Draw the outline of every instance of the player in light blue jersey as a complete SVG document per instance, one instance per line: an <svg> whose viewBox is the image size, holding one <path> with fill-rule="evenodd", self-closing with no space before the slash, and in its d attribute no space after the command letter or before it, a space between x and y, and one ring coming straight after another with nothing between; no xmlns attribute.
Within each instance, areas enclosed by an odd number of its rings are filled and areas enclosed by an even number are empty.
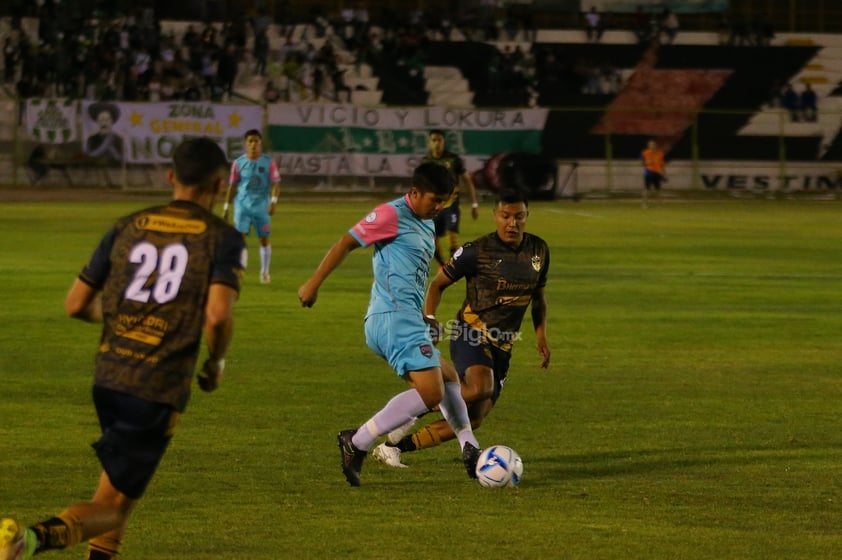
<svg viewBox="0 0 842 560"><path fill-rule="evenodd" d="M443 207L454 187L454 180L447 168L427 162L415 169L409 194L376 207L334 244L312 275L297 291L302 307L312 307L316 301L321 284L344 260L352 250L374 245L373 264L374 281L365 320L366 344L378 355L385 359L400 377L409 383L411 388L393 397L382 409L356 429L344 430L338 434L343 473L351 486L359 486L363 459L376 439L438 405L459 440L466 469L472 478L480 450L470 424L466 405L461 396L459 379L451 363L443 359L433 344L429 328L422 311L430 264L435 252L435 231L432 219Z"/></svg>
<svg viewBox="0 0 842 560"><path fill-rule="evenodd" d="M281 178L276 161L270 156L263 153L262 136L258 130L252 129L245 133L246 153L232 162L229 183L229 193L224 203L223 218L227 219L231 192L235 192L234 207L234 226L245 238L253 227L259 239L261 270L260 279L261 283L270 283L270 265L272 249L270 242L271 226L270 222L278 200Z"/></svg>

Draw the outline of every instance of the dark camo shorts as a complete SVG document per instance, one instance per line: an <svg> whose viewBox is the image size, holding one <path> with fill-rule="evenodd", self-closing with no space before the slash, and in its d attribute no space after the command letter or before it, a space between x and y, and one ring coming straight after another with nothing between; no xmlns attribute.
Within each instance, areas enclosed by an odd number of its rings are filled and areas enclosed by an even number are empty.
<svg viewBox="0 0 842 560"><path fill-rule="evenodd" d="M169 405L149 401L98 386L93 386L93 398L102 431L102 437L92 445L113 486L131 499L140 499L151 480L175 430L180 414Z"/></svg>

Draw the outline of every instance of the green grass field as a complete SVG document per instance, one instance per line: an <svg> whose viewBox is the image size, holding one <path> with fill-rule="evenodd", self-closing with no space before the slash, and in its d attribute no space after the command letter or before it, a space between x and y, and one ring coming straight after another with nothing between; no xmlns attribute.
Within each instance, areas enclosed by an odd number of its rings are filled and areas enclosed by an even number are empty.
<svg viewBox="0 0 842 560"><path fill-rule="evenodd" d="M325 285L314 309L300 309L295 292L330 247L376 201L284 202L274 220L273 283L263 286L251 271L236 310L236 333L223 386L213 395L196 392L170 450L132 521L123 557L137 559L468 559L482 557L549 559L813 559L834 557L842 548L842 436L839 409L842 392L842 225L840 201L723 200L655 202L648 210L631 201L535 202L527 228L550 242L552 262L549 286L551 367L541 371L529 324L515 351L508 384L499 403L477 435L483 445L506 443L521 453L526 468L520 488L489 490L466 478L455 443L403 456L411 468L397 470L367 460L360 489L349 488L339 470L336 431L357 426L404 386L364 345L362 323L371 280L369 251L356 251ZM99 468L89 444L99 436L89 392L99 328L65 318L62 305L65 292L114 218L152 201L126 203L0 203L0 265L4 279L0 333L0 511L33 523L91 495ZM494 229L487 203L479 221L463 220L463 240ZM462 283L448 290L439 315L448 318L461 303ZM83 558L83 547L48 555L52 558ZM252 270L258 260L255 238L251 239Z"/></svg>

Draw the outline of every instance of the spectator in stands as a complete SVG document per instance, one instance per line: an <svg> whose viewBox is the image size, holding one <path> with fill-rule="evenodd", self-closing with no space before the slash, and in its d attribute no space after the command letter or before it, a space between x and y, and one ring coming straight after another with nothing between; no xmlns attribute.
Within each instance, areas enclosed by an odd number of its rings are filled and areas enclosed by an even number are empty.
<svg viewBox="0 0 842 560"><path fill-rule="evenodd" d="M31 153L27 161L27 167L32 171L33 175L32 184L36 184L48 174L49 170L49 165L47 162L47 154L46 150L42 144L37 144Z"/></svg>
<svg viewBox="0 0 842 560"><path fill-rule="evenodd" d="M263 94L263 100L267 103L275 103L281 100L281 91L277 88L272 80L267 80Z"/></svg>
<svg viewBox="0 0 842 560"><path fill-rule="evenodd" d="M208 22L202 32L201 39L202 43L206 46L212 46L215 50L218 46L217 39L217 31L212 22Z"/></svg>
<svg viewBox="0 0 842 560"><path fill-rule="evenodd" d="M4 80L7 84L13 82L15 77L17 63L19 59L20 52L17 45L13 44L10 37L6 37L4 44L3 54L4 58Z"/></svg>
<svg viewBox="0 0 842 560"><path fill-rule="evenodd" d="M190 76L187 80L185 88L182 93L182 98L186 101L198 101L202 99L202 95L198 79L194 76Z"/></svg>
<svg viewBox="0 0 842 560"><path fill-rule="evenodd" d="M750 24L753 41L756 46L769 46L772 40L775 36L774 30L771 24L765 14L761 13Z"/></svg>
<svg viewBox="0 0 842 560"><path fill-rule="evenodd" d="M350 102L351 96L351 88L346 83L344 79L344 74L347 70L336 68L333 72L331 76L333 84L335 101L340 102Z"/></svg>
<svg viewBox="0 0 842 560"><path fill-rule="evenodd" d="M781 106L789 112L791 122L798 122L800 119L800 98L794 89L791 83L788 83L785 87L781 95Z"/></svg>
<svg viewBox="0 0 842 560"><path fill-rule="evenodd" d="M216 79L217 83L220 87L223 95L227 94L229 101L232 97L234 92L234 85L238 71L238 57L236 44L229 43L222 52L219 57L217 68Z"/></svg>
<svg viewBox="0 0 842 560"><path fill-rule="evenodd" d="M137 78L139 85L146 86L152 74L152 70L151 65L152 61L150 52L145 48L141 48L135 53L132 71Z"/></svg>
<svg viewBox="0 0 842 560"><path fill-rule="evenodd" d="M206 48L202 50L201 59L200 76L202 76L203 82L209 96L216 79L216 62L212 50Z"/></svg>
<svg viewBox="0 0 842 560"><path fill-rule="evenodd" d="M157 102L161 101L161 93L162 83L161 78L159 74L153 74L150 79L148 83L148 101L153 102Z"/></svg>
<svg viewBox="0 0 842 560"><path fill-rule="evenodd" d="M258 34L256 34L254 38L253 54L255 61L255 67L254 72L265 77L269 52L269 40L265 31Z"/></svg>
<svg viewBox="0 0 842 560"><path fill-rule="evenodd" d="M815 122L817 119L817 97L816 93L812 88L810 83L805 83L805 88L800 95L800 107L803 119L808 122Z"/></svg>
<svg viewBox="0 0 842 560"><path fill-rule="evenodd" d="M665 37L664 44L673 44L679 30L679 21L675 12L668 9L664 9L662 15L660 23L661 29L661 34Z"/></svg>
<svg viewBox="0 0 842 560"><path fill-rule="evenodd" d="M732 25L728 13L724 11L719 14L717 26L717 36L719 45L727 45L731 44L733 26Z"/></svg>
<svg viewBox="0 0 842 560"><path fill-rule="evenodd" d="M313 88L313 97L315 101L319 101L321 98L324 85L325 71L325 67L322 62L317 60L313 68L313 74L312 78Z"/></svg>
<svg viewBox="0 0 842 560"><path fill-rule="evenodd" d="M262 34L267 34L270 26L272 22L272 18L267 13L265 8L263 7L258 9L257 15L250 20L254 36L256 37Z"/></svg>
<svg viewBox="0 0 842 560"><path fill-rule="evenodd" d="M189 50L195 46L201 43L200 37L193 24L188 24L184 34L183 35L181 43L183 47L187 48Z"/></svg>
<svg viewBox="0 0 842 560"><path fill-rule="evenodd" d="M646 44L650 42L652 38L652 25L650 15L646 13L642 5L638 5L632 19L633 31L639 44Z"/></svg>
<svg viewBox="0 0 842 560"><path fill-rule="evenodd" d="M738 46L747 45L751 45L753 42L750 23L744 20L737 20L732 23L731 28L731 34L728 43L730 45Z"/></svg>
<svg viewBox="0 0 842 560"><path fill-rule="evenodd" d="M767 102L766 102L769 108L777 108L781 107L783 87L781 79L775 79L772 84L769 91Z"/></svg>
<svg viewBox="0 0 842 560"><path fill-rule="evenodd" d="M586 36L588 41L598 42L601 40L604 30L601 20L601 15L595 6L592 6L588 12L584 14Z"/></svg>

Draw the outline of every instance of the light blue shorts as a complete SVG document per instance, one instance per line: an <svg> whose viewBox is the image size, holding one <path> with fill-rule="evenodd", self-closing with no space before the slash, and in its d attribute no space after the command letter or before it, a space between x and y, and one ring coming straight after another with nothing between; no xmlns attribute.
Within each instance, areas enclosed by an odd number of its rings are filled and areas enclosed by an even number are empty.
<svg viewBox="0 0 842 560"><path fill-rule="evenodd" d="M440 351L433 345L428 326L424 321L420 312L410 313L391 312L371 315L365 319L365 333L367 346L376 354L386 360L400 377L411 371L418 371L440 366Z"/></svg>
<svg viewBox="0 0 842 560"><path fill-rule="evenodd" d="M266 211L259 212L241 208L241 205L235 205L234 210L233 225L239 232L245 235L249 233L251 227L253 226L257 236L261 238L268 237L271 232L271 218Z"/></svg>

